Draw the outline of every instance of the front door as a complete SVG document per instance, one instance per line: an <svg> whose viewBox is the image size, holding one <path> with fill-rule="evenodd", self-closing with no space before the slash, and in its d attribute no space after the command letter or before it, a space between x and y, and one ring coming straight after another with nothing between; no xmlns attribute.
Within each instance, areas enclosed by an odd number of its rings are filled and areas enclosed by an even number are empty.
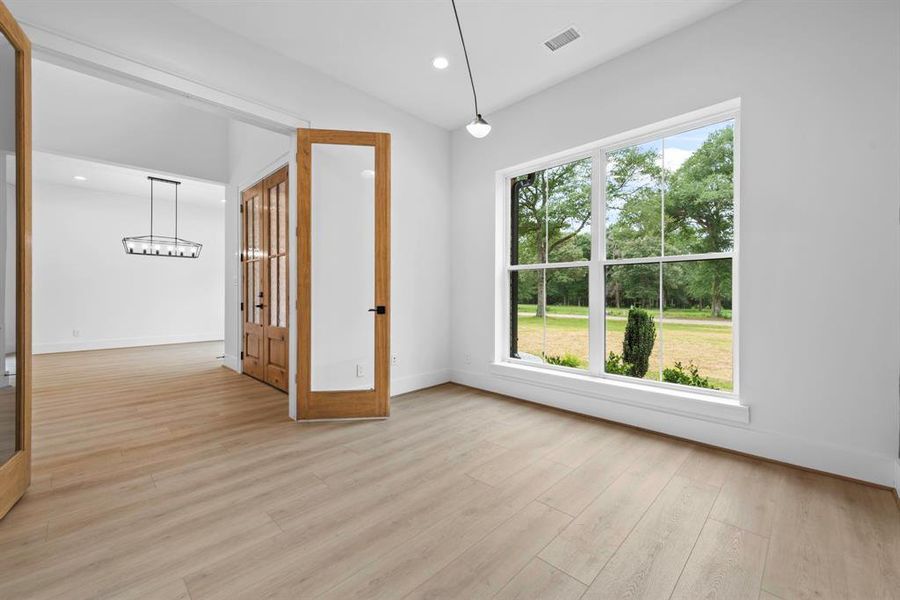
<svg viewBox="0 0 900 600"><path fill-rule="evenodd" d="M299 129L298 134L298 252L298 363L298 416L302 420L387 417L389 413L390 259L390 134L384 133Z"/></svg>
<svg viewBox="0 0 900 600"><path fill-rule="evenodd" d="M287 392L288 384L288 303L289 299L288 230L288 167L285 166L242 192L242 266L243 288L242 300L243 328L243 347L242 368L244 373Z"/></svg>

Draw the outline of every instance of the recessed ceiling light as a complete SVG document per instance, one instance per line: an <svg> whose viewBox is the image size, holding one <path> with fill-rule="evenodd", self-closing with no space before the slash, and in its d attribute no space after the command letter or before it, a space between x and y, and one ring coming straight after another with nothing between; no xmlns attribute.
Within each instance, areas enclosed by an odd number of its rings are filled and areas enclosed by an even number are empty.
<svg viewBox="0 0 900 600"><path fill-rule="evenodd" d="M432 64L435 69L442 70L446 69L449 65L449 62L447 58L442 56L438 56L433 59Z"/></svg>
<svg viewBox="0 0 900 600"><path fill-rule="evenodd" d="M82 182L85 181L87 181L87 178L83 176L79 175L77 175L73 177L74 180Z"/></svg>

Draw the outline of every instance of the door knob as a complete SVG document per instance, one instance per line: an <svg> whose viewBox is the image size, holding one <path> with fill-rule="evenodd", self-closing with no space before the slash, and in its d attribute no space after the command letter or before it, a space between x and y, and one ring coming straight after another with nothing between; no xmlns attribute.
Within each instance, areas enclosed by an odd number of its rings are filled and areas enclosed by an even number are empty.
<svg viewBox="0 0 900 600"><path fill-rule="evenodd" d="M368 309L368 312L374 312L377 314L385 314L386 312L386 307L382 305L380 305L373 308Z"/></svg>

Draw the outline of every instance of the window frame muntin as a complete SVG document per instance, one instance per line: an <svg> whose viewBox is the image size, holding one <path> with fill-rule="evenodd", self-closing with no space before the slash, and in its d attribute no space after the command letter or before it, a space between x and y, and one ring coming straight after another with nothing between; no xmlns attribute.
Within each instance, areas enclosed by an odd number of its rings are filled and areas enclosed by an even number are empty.
<svg viewBox="0 0 900 600"><path fill-rule="evenodd" d="M641 127L496 172L500 230L497 236L499 294L495 322L495 362L505 362L541 370L568 372L596 378L599 382L607 379L642 386L692 393L734 401L740 396L739 324L740 188L740 140L741 106L738 98L649 125ZM640 379L605 372L605 267L620 264L657 264L695 260L711 260L724 258L732 259L732 391L711 390L666 382ZM685 255L664 255L664 240L660 247L661 256L618 259L606 259L606 198L607 154L617 150L667 137L728 120L733 120L734 141L733 146L733 242L731 251ZM536 263L512 266L510 253L511 243L511 187L513 179L530 173L583 159L592 158L592 173L591 260L562 263ZM589 266L589 368L580 369L531 362L509 356L510 279L511 271L584 267Z"/></svg>

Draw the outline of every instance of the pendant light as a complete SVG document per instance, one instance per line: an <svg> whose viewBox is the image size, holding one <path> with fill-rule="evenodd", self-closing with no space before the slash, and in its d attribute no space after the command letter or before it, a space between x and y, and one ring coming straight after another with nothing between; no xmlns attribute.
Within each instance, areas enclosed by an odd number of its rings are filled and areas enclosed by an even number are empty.
<svg viewBox="0 0 900 600"><path fill-rule="evenodd" d="M463 49L472 90L475 110L475 118L465 127L474 138L483 138L489 134L491 130L491 126L482 116L479 111L476 91L474 81L465 43L456 6L455 0L451 0L452 5L461 43Z"/></svg>
<svg viewBox="0 0 900 600"><path fill-rule="evenodd" d="M150 235L125 237L122 241L126 254L148 256L174 257L185 258L198 258L203 244L182 239L178 237L178 187L182 182L149 176L150 186ZM158 182L174 186L175 198L175 226L174 237L168 236L155 235L153 231L154 191L154 184Z"/></svg>

